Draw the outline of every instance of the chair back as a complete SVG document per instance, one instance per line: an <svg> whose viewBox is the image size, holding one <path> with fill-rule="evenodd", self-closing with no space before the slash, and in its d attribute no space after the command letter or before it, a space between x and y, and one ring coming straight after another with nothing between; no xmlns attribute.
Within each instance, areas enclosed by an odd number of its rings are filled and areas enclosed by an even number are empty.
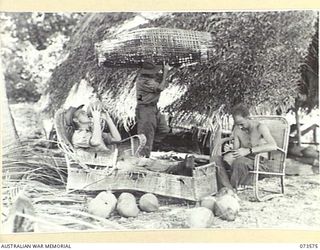
<svg viewBox="0 0 320 250"><path fill-rule="evenodd" d="M250 119L261 122L267 126L277 145L280 149L284 151L284 153L276 152L276 151L269 153L270 166L271 170L271 171L278 172L283 172L284 170L284 164L287 153L289 138L289 126L288 122L286 118L282 116L269 116L265 115L267 116L251 116Z"/></svg>
<svg viewBox="0 0 320 250"><path fill-rule="evenodd" d="M273 116L269 115L271 116L255 116L249 117L252 119L260 122L267 126L271 134L276 142L278 147L287 152L288 147L289 133L289 125L287 119L281 116Z"/></svg>
<svg viewBox="0 0 320 250"><path fill-rule="evenodd" d="M91 152L87 152L82 149L75 149L72 144L71 141L74 131L73 127L67 126L65 118L65 110L59 109L55 115L55 126L58 140L58 144L61 150L65 153L67 162L70 159L78 164L82 166L85 165L108 166L112 166L115 160L114 155L116 146L112 146L110 152L97 152L99 153Z"/></svg>
<svg viewBox="0 0 320 250"><path fill-rule="evenodd" d="M66 153L74 153L74 148L71 142L71 139L74 132L74 129L66 124L65 115L65 110L61 109L60 109L56 112L55 116L54 123L57 135L58 143L62 150Z"/></svg>

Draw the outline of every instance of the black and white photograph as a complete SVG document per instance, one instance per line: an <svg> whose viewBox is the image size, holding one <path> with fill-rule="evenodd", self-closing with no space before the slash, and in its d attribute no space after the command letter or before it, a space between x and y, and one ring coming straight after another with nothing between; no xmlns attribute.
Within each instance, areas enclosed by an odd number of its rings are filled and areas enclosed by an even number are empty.
<svg viewBox="0 0 320 250"><path fill-rule="evenodd" d="M166 230L271 229L320 230L319 127L319 12L315 10L266 10L262 11L168 12L0 12L1 59L0 76L2 145L1 234Z"/></svg>

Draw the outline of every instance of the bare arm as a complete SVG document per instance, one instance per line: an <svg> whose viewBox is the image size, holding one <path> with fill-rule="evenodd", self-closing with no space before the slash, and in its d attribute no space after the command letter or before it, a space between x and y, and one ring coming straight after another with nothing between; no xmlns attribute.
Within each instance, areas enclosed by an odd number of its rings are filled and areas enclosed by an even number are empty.
<svg viewBox="0 0 320 250"><path fill-rule="evenodd" d="M162 91L167 87L168 83L166 79L167 77L168 72L170 68L171 67L167 64L164 64L163 71L163 77L161 82L158 87L159 91Z"/></svg>
<svg viewBox="0 0 320 250"><path fill-rule="evenodd" d="M236 131L234 131L234 139L233 150L239 149L240 147L240 141L238 135Z"/></svg>
<svg viewBox="0 0 320 250"><path fill-rule="evenodd" d="M277 149L277 147L276 143L269 130L268 127L261 123L258 129L260 133L266 142L265 144L255 146L251 148L252 152L252 153L256 154L259 153L272 151ZM237 158L249 155L251 153L250 148L247 148L241 147L239 138L237 135L237 129L235 132L235 147L236 151L234 152L233 153L233 157Z"/></svg>
<svg viewBox="0 0 320 250"><path fill-rule="evenodd" d="M101 144L102 138L102 134L100 122L100 107L98 106L93 106L92 108L91 106L91 111L93 118L93 127L92 136L89 142L91 146L97 146Z"/></svg>
<svg viewBox="0 0 320 250"><path fill-rule="evenodd" d="M121 140L121 136L118 130L113 121L107 111L106 114L106 121L108 126L110 130L110 132L112 139L111 137L112 142L116 142Z"/></svg>

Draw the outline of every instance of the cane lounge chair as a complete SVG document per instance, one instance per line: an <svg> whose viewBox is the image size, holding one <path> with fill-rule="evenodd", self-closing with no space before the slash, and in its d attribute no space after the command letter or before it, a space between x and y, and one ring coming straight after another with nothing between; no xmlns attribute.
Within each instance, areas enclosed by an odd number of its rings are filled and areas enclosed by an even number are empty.
<svg viewBox="0 0 320 250"><path fill-rule="evenodd" d="M269 129L271 134L275 140L277 144L277 150L268 153L268 166L270 170L268 172L260 170L260 160L261 154L256 154L254 162L254 170L250 171L250 175L247 182L246 181L246 186L250 184L253 188L254 196L255 200L260 201L264 201L275 197L284 195L285 161L287 154L288 143L289 139L289 126L288 122L284 117L280 116L253 116L249 119L253 119L259 121L266 125ZM280 191L268 190L262 189L260 182L261 177L278 177L280 180ZM220 145L228 141L230 141L234 138L228 137L220 140ZM221 154L220 150L215 152L216 153ZM261 196L262 191L264 192L264 197Z"/></svg>
<svg viewBox="0 0 320 250"><path fill-rule="evenodd" d="M89 171L90 169L102 167L106 170L114 170L116 167L119 159L123 158L125 156L131 156L138 157L140 156L140 152L146 143L146 139L144 135L135 135L125 139L110 146L111 150L108 152L99 153L85 152L84 150L78 151L74 148L71 142L71 138L74 130L66 125L65 116L65 110L59 109L55 115L55 126L57 134L58 141L58 145L63 152L64 152L68 170L72 169L74 166L71 165L76 165L86 171Z"/></svg>
<svg viewBox="0 0 320 250"><path fill-rule="evenodd" d="M140 157L140 150L144 147L146 140L145 135L135 135L114 145L114 149L107 155L102 156L89 153L84 153L78 154L72 145L70 141L72 131L70 131L66 125L64 116L66 112L61 109L56 112L55 119L55 127L57 132L58 144L65 155L68 170L67 187L68 190L94 191L101 190L131 190L144 192L148 192L160 195L184 199L194 201L200 201L203 197L213 194L217 191L215 163L211 163L204 165L195 167L192 171L192 176L175 175L162 172L151 171L135 162L142 162L148 159Z"/></svg>

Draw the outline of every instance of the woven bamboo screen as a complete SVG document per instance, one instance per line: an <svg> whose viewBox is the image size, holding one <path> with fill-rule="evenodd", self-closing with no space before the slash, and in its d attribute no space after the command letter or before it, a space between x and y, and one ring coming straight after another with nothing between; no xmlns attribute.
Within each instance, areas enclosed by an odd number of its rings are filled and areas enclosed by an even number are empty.
<svg viewBox="0 0 320 250"><path fill-rule="evenodd" d="M97 43L95 47L99 65L103 64L104 66L113 67L139 67L144 60L151 60L157 64L162 64L163 60L173 66L185 63L202 62L206 62L209 58L213 48L213 42L211 33L178 29L156 28L146 28L144 29L134 30L129 32L123 33L112 39L105 40L99 43Z"/></svg>

